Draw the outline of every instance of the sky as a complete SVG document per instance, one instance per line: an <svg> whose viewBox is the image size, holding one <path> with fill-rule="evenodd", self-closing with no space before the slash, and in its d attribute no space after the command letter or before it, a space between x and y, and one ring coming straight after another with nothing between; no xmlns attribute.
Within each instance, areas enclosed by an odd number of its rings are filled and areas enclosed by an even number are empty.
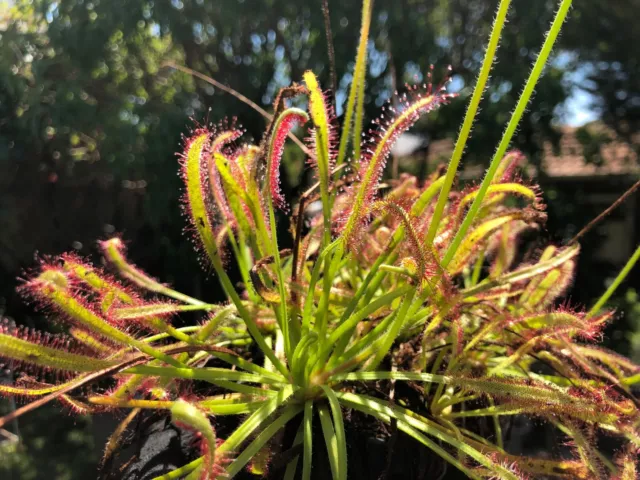
<svg viewBox="0 0 640 480"><path fill-rule="evenodd" d="M593 96L583 90L574 87L570 95L563 105L559 106L557 113L557 123L577 127L582 126L599 118L599 113L593 103ZM566 75L565 80L574 85L582 83L588 74L590 66L580 67L573 72ZM568 64L574 60L572 52L560 52L554 61L555 65L561 68L565 68ZM0 0L0 8L7 8L14 4L13 0Z"/></svg>
<svg viewBox="0 0 640 480"><path fill-rule="evenodd" d="M592 101L592 96L581 90L576 89L564 104L567 111L565 120L565 124L575 127L580 127L599 118L599 114L589 105Z"/></svg>
<svg viewBox="0 0 640 480"><path fill-rule="evenodd" d="M565 74L564 81L567 85L572 85L570 95L558 111L558 123L565 124L575 127L579 127L598 119L600 115L595 104L594 97L584 90L575 86L587 83L586 79L593 69L592 64L581 64L571 72ZM576 60L575 53L571 52L561 51L553 61L554 67L571 70L570 64Z"/></svg>

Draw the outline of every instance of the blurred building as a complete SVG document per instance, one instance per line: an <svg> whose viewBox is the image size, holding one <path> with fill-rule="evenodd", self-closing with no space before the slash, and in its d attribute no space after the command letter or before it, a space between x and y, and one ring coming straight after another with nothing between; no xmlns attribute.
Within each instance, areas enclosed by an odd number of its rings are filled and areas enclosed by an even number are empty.
<svg viewBox="0 0 640 480"><path fill-rule="evenodd" d="M540 158L531 159L524 169L523 176L533 178L542 185L546 200L556 209L572 209L593 215L605 210L627 189L640 178L640 163L637 156L640 145L640 134L631 137L630 141L621 140L614 132L597 121L580 128L565 126L558 127L559 139L556 144L546 140ZM598 259L616 264L624 263L640 241L640 195L636 194L613 212L596 229L603 240L596 252ZM406 134L400 137L392 153L400 170L431 171L439 164L448 162L454 149L454 139L446 139L429 142L427 138L414 134ZM462 166L459 176L462 181L480 182L486 169L483 165ZM575 215L577 225L567 225L566 234L576 233L584 224Z"/></svg>

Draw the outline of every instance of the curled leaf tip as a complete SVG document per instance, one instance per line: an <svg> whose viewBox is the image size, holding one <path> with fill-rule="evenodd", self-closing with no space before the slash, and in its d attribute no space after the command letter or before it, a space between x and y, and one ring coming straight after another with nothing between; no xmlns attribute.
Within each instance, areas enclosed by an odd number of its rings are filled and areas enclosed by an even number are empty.
<svg viewBox="0 0 640 480"><path fill-rule="evenodd" d="M268 186L273 203L277 208L286 209L286 204L280 188L280 164L284 149L286 139L291 130L297 125L301 125L307 122L309 118L305 111L295 108L289 108L282 112L277 119L275 123L270 141L267 162L267 166Z"/></svg>
<svg viewBox="0 0 640 480"><path fill-rule="evenodd" d="M217 478L224 474L224 470L216 459L217 440L215 431L208 418L205 412L195 405L183 399L179 399L174 402L170 410L173 423L181 427L197 432L200 438L200 443L201 453L204 459L203 465L200 468L200 480L208 480Z"/></svg>

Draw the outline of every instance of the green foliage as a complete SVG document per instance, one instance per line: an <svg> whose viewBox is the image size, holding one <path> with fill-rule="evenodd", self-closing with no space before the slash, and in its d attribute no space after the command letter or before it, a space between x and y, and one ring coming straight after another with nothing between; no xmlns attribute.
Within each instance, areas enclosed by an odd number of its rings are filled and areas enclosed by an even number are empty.
<svg viewBox="0 0 640 480"><path fill-rule="evenodd" d="M579 48L579 55L570 55L568 67L573 70L577 80L574 88L586 94L591 101L591 105L599 114L602 121L614 129L617 135L628 141L637 149L638 142L636 133L640 127L640 106L638 94L640 90L640 73L638 69L639 58L637 49L627 47L638 42L638 33L635 27L624 21L640 7L638 0L629 0L612 6L599 3L576 4L573 14L575 21L564 32L563 44L569 52ZM583 35L587 29L592 35Z"/></svg>
<svg viewBox="0 0 640 480"><path fill-rule="evenodd" d="M162 2L90 1L19 0L0 7L0 124L0 166L7 174L0 181L1 242L7 246L0 254L7 282L30 260L34 249L50 252L66 249L70 238L85 245L104 234L103 224L113 224L147 247L135 255L140 262L166 254L164 278L192 260L186 248L176 251L181 223L173 213L178 189L172 157L188 116L218 118L236 114L254 139L264 130L264 118L245 105L222 95L220 89L164 66L168 61L194 69L233 87L263 106L272 102L279 88L301 78L306 69L314 70L322 85L328 85L328 66L319 1L298 3L285 0L255 1L249 19L240 14L244 8L238 0ZM365 93L356 97L364 106L364 119L372 118L397 85L427 81L417 71L426 72L430 64L453 66L464 93L468 92L480 67L485 38L491 25L494 1L418 2L377 1L369 32L369 53L359 86ZM500 136L500 130L517 95L517 86L526 78L530 61L527 49L538 43L539 34L550 19L551 11L543 3L515 0L509 20L519 28L505 29L500 61L496 64L474 136L470 140L467 161L485 162ZM360 39L359 2L330 2L337 65L345 67L338 79L337 114L346 114L354 65L353 51ZM561 71L555 69L541 81L539 92L514 141L518 147L533 154L540 149L538 138L547 137L554 106L565 100ZM455 137L465 105L457 104L433 114L418 127L431 138ZM62 214L70 209L82 216L71 221ZM28 229L18 219L24 216L36 219ZM302 175L284 187L299 187ZM147 228L164 235L146 235ZM100 199L93 206L86 197ZM204 283L199 275L196 288ZM23 194L34 202L23 201Z"/></svg>
<svg viewBox="0 0 640 480"><path fill-rule="evenodd" d="M237 144L242 132L231 125L197 127L185 141L182 159L185 213L203 264L212 268L228 301L221 305L208 304L165 286L129 262L119 237L101 243L104 256L123 281L71 254L48 262L21 289L84 334L51 338L6 324L0 337L0 355L45 373L38 381L25 375L0 390L1 394L61 401L79 413L130 408L132 412L110 441L107 456L112 454L129 422L142 409L165 411L180 427L197 432L202 456L161 478L211 479L235 476L247 466L254 473L266 472L270 450L278 447L274 437L286 427L299 425L295 437L285 441L302 446L302 480L310 479L319 449L325 448L333 480L345 480L349 477L348 420L355 411L370 417L370 421L391 424L471 478L633 478L636 469L631 452L640 447L640 412L630 387L640 382L640 367L595 345L613 314L601 308L640 257L636 252L605 294L588 313L569 305L556 306L573 278L579 245L551 246L524 264L517 254L521 232L541 226L546 218L538 189L522 181L515 171L521 155L506 151L548 59L572 1L563 0L482 184L459 191L452 188L458 157L444 178L437 171L422 185L410 175L381 184L382 171L394 141L424 115L438 111L453 98L442 89L413 90L372 125L371 136L360 145L361 156L351 162L358 175L343 170L337 130L328 102L312 72L303 73L306 86L286 90L288 99L308 98L309 115L277 95L274 117L259 146ZM296 124L310 127L310 147L304 147L318 181L300 198L291 217L292 249L283 249L275 208L287 209L278 180L284 144ZM502 417L517 415L538 418L558 429L573 446L569 458L540 458L515 455L503 449ZM488 49L456 155L463 153L507 14L508 0L502 0L494 28L493 48ZM351 105L355 133L361 128L364 55L360 49ZM625 448L616 463L598 452L595 431L617 436ZM183 311L201 311L205 321L195 326L173 327L171 316ZM238 427L222 439L212 416L239 416ZM493 419L494 436L485 439L476 429L485 416ZM234 285L226 268L232 257L243 281L241 292ZM76 371L72 380L53 382L46 371ZM296 477L300 454L288 461L286 478ZM91 389L98 378L115 383L111 390ZM314 417L317 412L324 443L315 442ZM362 39L367 39L369 1L365 1ZM418 398L396 388L400 383L419 393ZM350 121L343 131L342 142L349 142ZM306 210L314 202L322 206L321 211ZM225 366L207 366L213 359Z"/></svg>

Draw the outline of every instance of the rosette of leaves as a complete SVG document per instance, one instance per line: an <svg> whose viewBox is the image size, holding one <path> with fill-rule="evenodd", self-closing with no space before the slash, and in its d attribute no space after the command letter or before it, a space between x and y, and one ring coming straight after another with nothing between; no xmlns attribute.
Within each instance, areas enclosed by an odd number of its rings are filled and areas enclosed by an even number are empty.
<svg viewBox="0 0 640 480"><path fill-rule="evenodd" d="M360 46L344 121L339 131L330 102L312 72L304 73L304 84L289 88L275 101L273 118L260 145L241 144L242 129L232 125L196 128L185 141L181 162L188 230L206 267L214 272L229 303L211 305L171 289L129 263L119 237L101 242L102 253L119 277L70 254L47 261L21 288L28 296L70 325L69 336L52 336L5 325L0 334L0 355L41 377L22 376L0 393L36 400L20 412L56 398L79 412L128 409L130 413L107 444L107 458L132 420L143 408L166 412L178 427L194 432L201 450L197 459L159 478L231 478L246 468L265 475L277 442L292 450L283 478L311 479L316 449L326 449L333 479L349 478L345 416L358 411L376 422L389 423L471 478L637 478L635 452L640 446L638 402L630 388L640 380L640 367L596 345L613 313L601 307L640 256L636 253L612 286L590 311L557 302L572 282L579 245L547 246L535 260L523 263L519 254L521 232L539 227L546 220L540 191L516 175L521 154L506 151L572 2L563 0L483 182L457 191L453 181L484 90L510 2L500 2L483 66L450 164L423 183L408 175L381 185L385 162L396 139L420 118L451 100L445 88L412 90L372 124L362 143L355 142L351 161L346 154L351 138L361 139L365 54L372 5L364 0ZM293 249L281 249L277 221L291 209L279 189L279 168L284 146L298 124L309 129L305 150L317 181L296 202L290 219ZM513 455L504 449L501 417L518 415L541 418L565 435L574 455L564 458L538 458ZM596 449L597 433L617 436L623 448L613 461ZM186 311L202 312L202 324L175 328L170 318ZM216 418L237 415L238 427L220 438ZM477 423L490 418L494 432L490 439L478 434ZM307 111L287 106L287 97L307 97ZM226 269L234 261L243 285L236 289ZM324 442L314 444L314 419L317 415ZM273 440L287 425L294 427L291 439ZM95 387L98 379L111 379L113 388ZM410 388L396 392L399 381ZM308 205L321 206L311 214Z"/></svg>

